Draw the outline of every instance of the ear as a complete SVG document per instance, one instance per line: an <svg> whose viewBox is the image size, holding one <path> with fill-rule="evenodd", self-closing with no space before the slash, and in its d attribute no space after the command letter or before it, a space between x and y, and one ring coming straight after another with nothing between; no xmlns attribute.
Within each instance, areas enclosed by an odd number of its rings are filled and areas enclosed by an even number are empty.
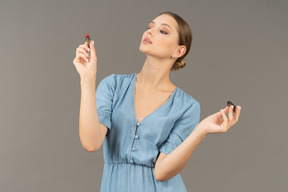
<svg viewBox="0 0 288 192"><path fill-rule="evenodd" d="M175 56L173 57L179 58L185 54L186 50L186 46L184 45L179 45L176 50L176 51L173 55Z"/></svg>

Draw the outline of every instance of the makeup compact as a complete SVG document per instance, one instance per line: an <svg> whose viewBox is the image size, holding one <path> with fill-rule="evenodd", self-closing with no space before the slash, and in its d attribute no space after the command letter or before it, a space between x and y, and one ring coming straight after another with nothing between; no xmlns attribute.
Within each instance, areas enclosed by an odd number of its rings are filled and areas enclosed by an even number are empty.
<svg viewBox="0 0 288 192"><path fill-rule="evenodd" d="M234 106L233 111L235 112L236 107L231 101L227 101L227 106L231 107L229 106L232 105Z"/></svg>

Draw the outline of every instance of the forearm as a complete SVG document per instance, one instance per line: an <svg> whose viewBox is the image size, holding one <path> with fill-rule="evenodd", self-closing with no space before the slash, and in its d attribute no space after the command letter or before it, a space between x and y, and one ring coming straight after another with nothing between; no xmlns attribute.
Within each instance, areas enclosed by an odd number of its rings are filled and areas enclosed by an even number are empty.
<svg viewBox="0 0 288 192"><path fill-rule="evenodd" d="M200 127L196 126L195 128L189 136L176 148L171 152L164 158L161 160L157 166L155 166L155 173L157 173L158 178L161 178L158 180L164 180L162 181L168 180L173 177L175 176L182 171L193 152L199 144L206 136L206 134Z"/></svg>
<svg viewBox="0 0 288 192"><path fill-rule="evenodd" d="M99 146L99 145L101 141L101 135L100 131L98 115L96 106L95 87L96 82L94 81L97 79L81 79L80 86L81 84L81 101L80 105L79 122L79 134L82 145L86 150L90 150L92 151Z"/></svg>

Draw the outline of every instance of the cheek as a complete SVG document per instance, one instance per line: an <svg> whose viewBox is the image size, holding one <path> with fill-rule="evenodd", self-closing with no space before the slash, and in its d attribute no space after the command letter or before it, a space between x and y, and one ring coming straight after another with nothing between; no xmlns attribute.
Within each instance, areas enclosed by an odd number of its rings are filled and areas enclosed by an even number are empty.
<svg viewBox="0 0 288 192"><path fill-rule="evenodd" d="M164 49L167 51L172 50L174 50L176 45L176 41L175 43L173 38L169 38L165 37L167 38L160 38L160 42L159 45Z"/></svg>

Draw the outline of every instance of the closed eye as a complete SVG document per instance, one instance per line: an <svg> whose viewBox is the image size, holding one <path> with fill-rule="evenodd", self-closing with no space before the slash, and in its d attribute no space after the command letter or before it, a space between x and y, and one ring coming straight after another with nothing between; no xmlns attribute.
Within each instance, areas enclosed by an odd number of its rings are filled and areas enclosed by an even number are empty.
<svg viewBox="0 0 288 192"><path fill-rule="evenodd" d="M163 34L168 34L166 31L162 30L159 31ZM149 27L146 29L149 30L151 28Z"/></svg>
<svg viewBox="0 0 288 192"><path fill-rule="evenodd" d="M163 34L168 34L166 31L161 30L159 31Z"/></svg>

